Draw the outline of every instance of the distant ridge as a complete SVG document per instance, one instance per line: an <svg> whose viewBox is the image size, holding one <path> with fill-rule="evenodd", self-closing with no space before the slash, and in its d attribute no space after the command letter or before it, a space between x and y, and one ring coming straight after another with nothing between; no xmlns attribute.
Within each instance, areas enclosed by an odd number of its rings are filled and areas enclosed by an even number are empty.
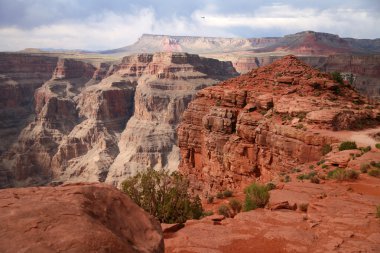
<svg viewBox="0 0 380 253"><path fill-rule="evenodd" d="M201 54L204 53L224 53L242 51L265 52L278 52L278 51L290 53L312 55L326 55L338 53L380 53L380 39L366 39L342 38L334 34L310 31L305 31L288 35L282 37L244 38L201 37L195 36L177 36L165 35L143 34L134 44L121 48L103 51L100 53L107 54L128 54L140 52L148 53L159 52L185 52Z"/></svg>

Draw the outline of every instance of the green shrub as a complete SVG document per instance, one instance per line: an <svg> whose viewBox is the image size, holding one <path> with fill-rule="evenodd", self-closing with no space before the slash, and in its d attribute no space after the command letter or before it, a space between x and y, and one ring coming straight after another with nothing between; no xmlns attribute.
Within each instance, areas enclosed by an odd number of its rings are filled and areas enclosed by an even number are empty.
<svg viewBox="0 0 380 253"><path fill-rule="evenodd" d="M311 179L311 178L316 176L318 174L314 171L311 172L307 174L301 174L297 176L297 179L302 180Z"/></svg>
<svg viewBox="0 0 380 253"><path fill-rule="evenodd" d="M227 218L231 217L231 212L228 206L224 205L221 205L218 209L218 214L225 216Z"/></svg>
<svg viewBox="0 0 380 253"><path fill-rule="evenodd" d="M360 171L363 173L367 173L370 168L370 165L367 163L363 164L361 164L360 167Z"/></svg>
<svg viewBox="0 0 380 253"><path fill-rule="evenodd" d="M343 78L339 72L335 71L331 73L332 79L337 82L341 84L344 84L344 82Z"/></svg>
<svg viewBox="0 0 380 253"><path fill-rule="evenodd" d="M299 210L303 212L307 212L308 208L309 203L308 205L308 203L303 203L299 205Z"/></svg>
<svg viewBox="0 0 380 253"><path fill-rule="evenodd" d="M323 159L317 162L317 164L318 166L325 163L325 160Z"/></svg>
<svg viewBox="0 0 380 253"><path fill-rule="evenodd" d="M332 146L328 144L325 144L322 148L322 155L325 155L332 151Z"/></svg>
<svg viewBox="0 0 380 253"><path fill-rule="evenodd" d="M245 194L246 194L245 198L244 209L246 211L252 210L258 208L263 208L268 203L270 196L270 194L267 187L259 184L253 183L245 189Z"/></svg>
<svg viewBox="0 0 380 253"><path fill-rule="evenodd" d="M376 168L372 169L371 168L368 172L368 175L375 177L380 177L380 170Z"/></svg>
<svg viewBox="0 0 380 253"><path fill-rule="evenodd" d="M284 179L284 183L285 181L286 183L291 181L291 179L289 175L286 175Z"/></svg>
<svg viewBox="0 0 380 253"><path fill-rule="evenodd" d="M322 169L326 169L328 166L325 164L324 163L321 167Z"/></svg>
<svg viewBox="0 0 380 253"><path fill-rule="evenodd" d="M193 198L188 194L189 182L183 176L178 173L173 173L169 175L168 171L163 170L157 171L149 169L144 172L139 172L137 175L126 180L122 184L122 191L128 195L136 204L155 217L161 222L166 223L182 223L189 219L198 219L203 215L203 210L199 196Z"/></svg>
<svg viewBox="0 0 380 253"><path fill-rule="evenodd" d="M242 204L239 200L235 199L231 199L229 202L229 205L234 214L235 215L240 212L241 212L242 208Z"/></svg>
<svg viewBox="0 0 380 253"><path fill-rule="evenodd" d="M359 149L361 150L362 154L366 153L370 151L371 151L371 146L366 146L368 147L360 147Z"/></svg>
<svg viewBox="0 0 380 253"><path fill-rule="evenodd" d="M270 182L269 183L268 182L266 186L268 190L269 191L275 189L276 189L276 185L274 183Z"/></svg>
<svg viewBox="0 0 380 253"><path fill-rule="evenodd" d="M339 151L348 150L358 149L357 148L357 146L355 142L347 141L346 142L342 142L339 147Z"/></svg>
<svg viewBox="0 0 380 253"><path fill-rule="evenodd" d="M357 171L353 170L346 170L341 168L337 168L337 169L328 172L327 177L330 179L334 179L340 181L350 181L358 179L359 175L359 174Z"/></svg>
<svg viewBox="0 0 380 253"><path fill-rule="evenodd" d="M204 217L210 216L214 214L213 211L204 211L202 215Z"/></svg>
<svg viewBox="0 0 380 253"><path fill-rule="evenodd" d="M378 149L380 149L380 143L376 143L375 147Z"/></svg>
<svg viewBox="0 0 380 253"><path fill-rule="evenodd" d="M230 197L232 197L233 193L231 190L225 190L223 193L223 195L225 198Z"/></svg>
<svg viewBox="0 0 380 253"><path fill-rule="evenodd" d="M380 162L371 161L370 164L372 166L377 167L375 168L380 168Z"/></svg>
<svg viewBox="0 0 380 253"><path fill-rule="evenodd" d="M222 192L218 192L216 196L218 199L223 199L224 197L223 193Z"/></svg>
<svg viewBox="0 0 380 253"><path fill-rule="evenodd" d="M380 206L379 204L376 208L376 217L379 218L380 218Z"/></svg>
<svg viewBox="0 0 380 253"><path fill-rule="evenodd" d="M207 202L208 204L212 204L214 201L214 196L208 196L207 198Z"/></svg>
<svg viewBox="0 0 380 253"><path fill-rule="evenodd" d="M310 169L314 169L316 167L314 165L310 165L309 168Z"/></svg>

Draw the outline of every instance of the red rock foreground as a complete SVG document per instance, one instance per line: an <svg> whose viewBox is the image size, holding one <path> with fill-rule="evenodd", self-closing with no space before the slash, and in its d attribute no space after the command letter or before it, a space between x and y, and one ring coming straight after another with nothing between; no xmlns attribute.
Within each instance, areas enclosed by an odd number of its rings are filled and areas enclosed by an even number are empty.
<svg viewBox="0 0 380 253"><path fill-rule="evenodd" d="M380 179L371 177L367 175L360 175L359 181L340 183L328 181L321 184L315 184L308 182L296 182L294 177L290 183L286 183L282 189L272 190L269 206L274 206L278 203L288 201L290 205L306 203L308 207L306 212L296 211L285 209L276 210L264 209L257 209L253 211L240 213L233 218L224 219L217 225L209 218L205 218L199 221L188 221L183 229L171 234L167 234L165 242L166 252L187 253L191 252L224 253L237 252L241 253L258 252L321 252L380 252L380 219L375 218L375 206L380 203Z"/></svg>
<svg viewBox="0 0 380 253"><path fill-rule="evenodd" d="M0 190L0 252L115 252L163 252L163 241L161 229L159 223L152 218L129 199L126 195L111 187L100 184L78 184L56 187L40 187Z"/></svg>

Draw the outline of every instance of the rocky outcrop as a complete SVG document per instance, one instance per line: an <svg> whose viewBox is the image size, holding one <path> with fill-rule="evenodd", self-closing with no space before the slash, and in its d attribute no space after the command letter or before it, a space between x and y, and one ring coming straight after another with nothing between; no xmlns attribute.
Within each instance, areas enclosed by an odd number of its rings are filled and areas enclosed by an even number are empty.
<svg viewBox="0 0 380 253"><path fill-rule="evenodd" d="M129 197L112 187L100 184L78 184L55 187L23 188L1 190L0 209L0 252L7 252L133 252L164 252L164 246L161 228L158 222L134 203Z"/></svg>
<svg viewBox="0 0 380 253"><path fill-rule="evenodd" d="M335 130L354 129L365 127L364 122L378 124L379 110L367 104L367 100L359 95L347 85L335 83L329 76L309 67L293 56L287 56L270 65L252 71L245 75L202 90L184 113L182 121L178 129L179 146L181 151L180 170L192 180L194 191L201 191L206 195L211 192L240 187L255 178L266 181L282 171L287 171L299 164L317 160L322 156L322 146L335 142L335 138L313 131L317 129Z"/></svg>
<svg viewBox="0 0 380 253"><path fill-rule="evenodd" d="M165 252L172 253L180 251L193 252L206 252L225 253L240 252L244 253L255 252L316 252L358 252L362 251L374 253L380 251L380 243L379 222L375 215L375 207L380 200L380 193L377 188L380 180L361 173L359 181L345 183L337 183L329 181L322 184L315 184L308 182L296 182L296 178L291 182L282 185L281 189L270 190L270 205L279 207L281 202L283 207L293 209L293 206L307 205L307 210L302 210L264 209L260 208L252 211L239 213L233 218L221 219L218 223L206 218L199 220L187 221L183 229L170 234L165 240Z"/></svg>
<svg viewBox="0 0 380 253"><path fill-rule="evenodd" d="M93 64L71 59L60 59L53 73L53 77L35 92L35 105L36 119L19 134L17 141L1 160L0 167L0 179L13 175L15 185L24 185L43 184L52 180L61 181L74 181L107 182L117 185L128 176L148 167L174 169L178 167L179 153L175 128L180 120L183 112L197 90L214 84L237 74L230 63L183 53L159 53L155 54L141 54L125 57L119 65L103 64Z"/></svg>

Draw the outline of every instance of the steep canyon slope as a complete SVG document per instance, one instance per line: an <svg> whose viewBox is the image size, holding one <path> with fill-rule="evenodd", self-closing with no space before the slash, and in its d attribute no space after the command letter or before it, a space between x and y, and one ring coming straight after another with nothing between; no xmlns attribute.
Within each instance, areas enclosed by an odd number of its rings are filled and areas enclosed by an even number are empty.
<svg viewBox="0 0 380 253"><path fill-rule="evenodd" d="M230 63L183 53L159 53L155 54L141 54L125 57L117 66L104 63L96 65L77 60L67 59L59 59L51 78L35 91L34 97L36 117L20 133L9 149L2 154L0 166L4 176L1 181L2 187L12 185L30 185L44 183L51 181L105 181L117 185L127 176L148 167L176 169L178 164L179 151L175 144L177 139L175 128L179 121L182 113L196 91L237 74Z"/></svg>

